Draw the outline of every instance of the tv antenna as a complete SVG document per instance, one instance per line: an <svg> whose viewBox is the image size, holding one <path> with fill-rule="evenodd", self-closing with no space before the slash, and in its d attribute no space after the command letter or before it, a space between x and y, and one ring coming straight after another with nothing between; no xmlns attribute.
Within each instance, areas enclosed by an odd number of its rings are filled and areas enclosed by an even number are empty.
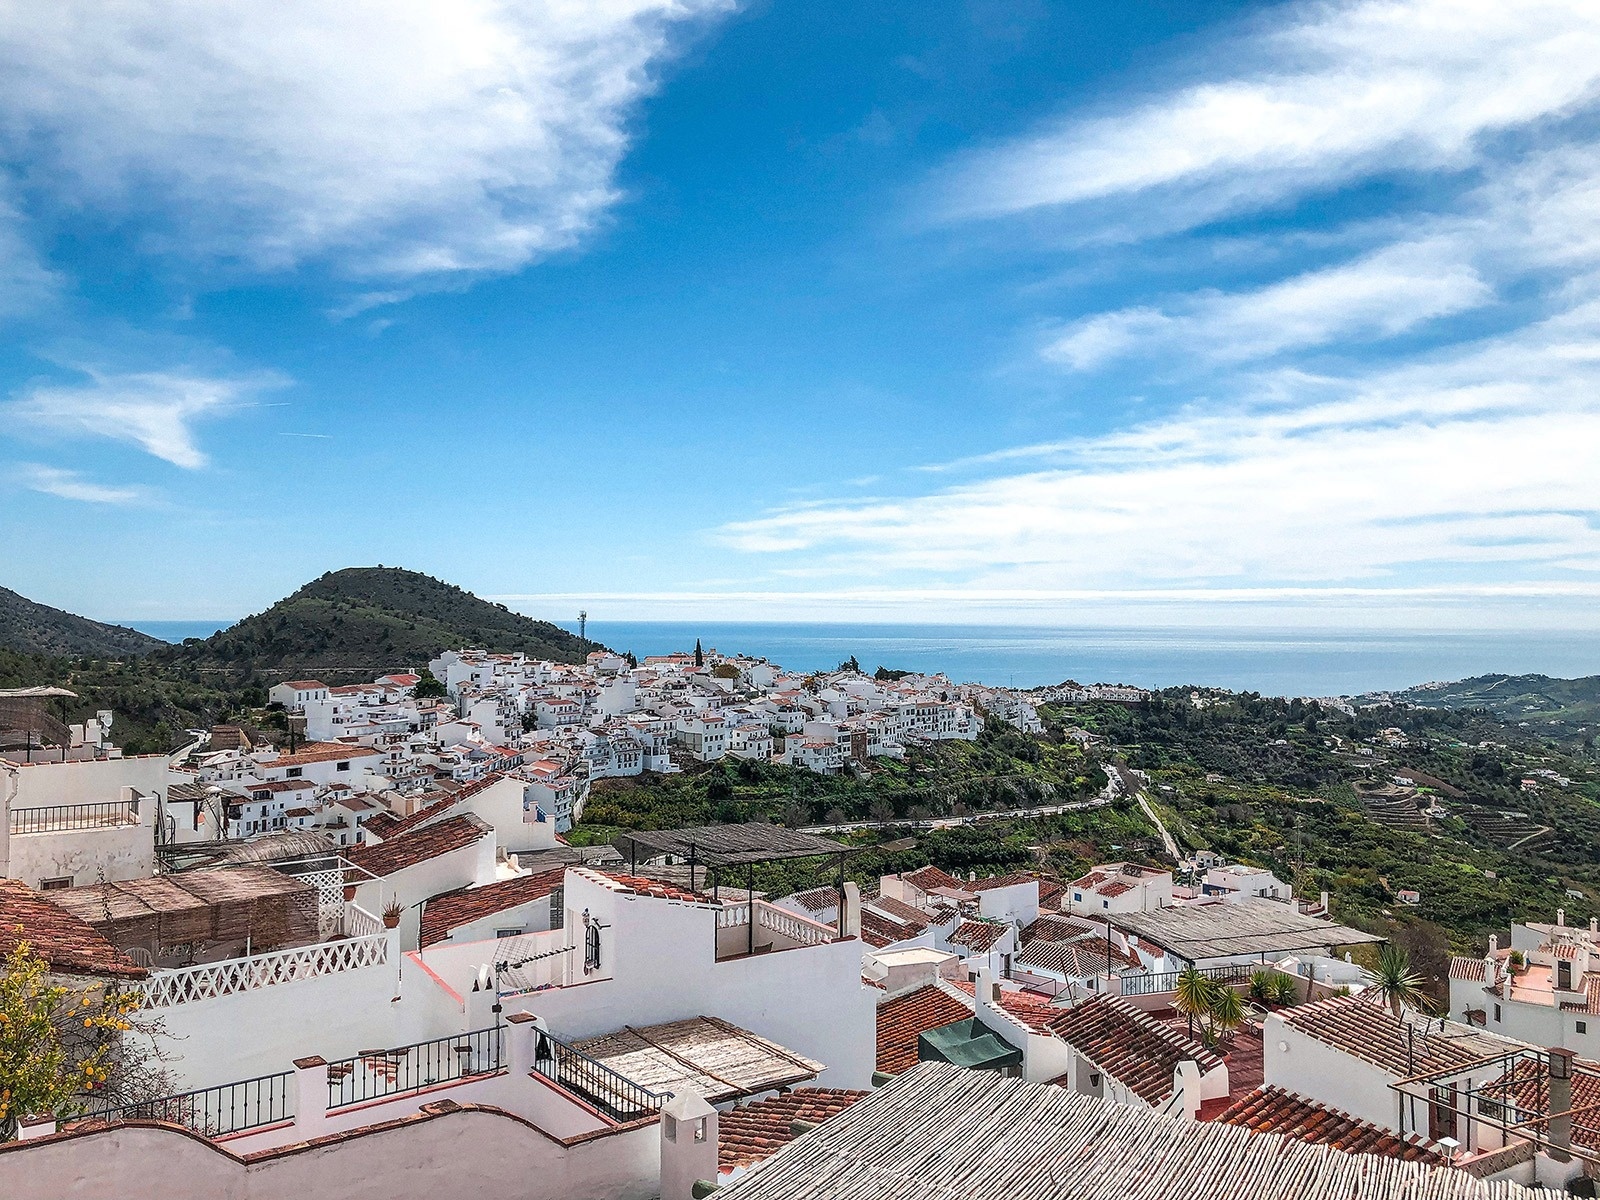
<svg viewBox="0 0 1600 1200"><path fill-rule="evenodd" d="M580 625L580 640L586 640L586 628L587 614L586 610L580 610L578 617Z"/></svg>

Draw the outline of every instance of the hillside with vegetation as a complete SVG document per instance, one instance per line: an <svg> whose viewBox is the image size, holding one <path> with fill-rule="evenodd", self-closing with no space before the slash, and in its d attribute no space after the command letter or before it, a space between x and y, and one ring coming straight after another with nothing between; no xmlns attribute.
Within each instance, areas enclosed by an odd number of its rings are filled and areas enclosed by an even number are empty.
<svg viewBox="0 0 1600 1200"><path fill-rule="evenodd" d="M430 576L397 568L347 568L323 575L261 613L248 617L204 640L193 639L153 656L161 666L247 683L313 676L331 684L368 680L384 672L421 667L444 650L466 646L574 663L599 646L550 623L531 619Z"/></svg>
<svg viewBox="0 0 1600 1200"><path fill-rule="evenodd" d="M109 658L145 655L167 643L133 629L99 622L34 601L0 586L0 648L23 654L40 655L73 655Z"/></svg>
<svg viewBox="0 0 1600 1200"><path fill-rule="evenodd" d="M1593 750L1600 727L1600 676L1561 679L1539 674L1515 675L1492 674L1448 683L1428 683L1391 694L1395 702L1427 708L1455 710L1483 710L1507 723L1543 736L1571 742Z"/></svg>

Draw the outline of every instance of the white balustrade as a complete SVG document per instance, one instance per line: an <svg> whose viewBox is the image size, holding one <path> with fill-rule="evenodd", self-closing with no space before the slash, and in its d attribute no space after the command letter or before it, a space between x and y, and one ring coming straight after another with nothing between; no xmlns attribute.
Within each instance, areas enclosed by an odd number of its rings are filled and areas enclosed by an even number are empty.
<svg viewBox="0 0 1600 1200"><path fill-rule="evenodd" d="M389 937L385 931L375 934L155 973L143 984L144 1009L157 1009L345 971L384 965L388 962Z"/></svg>

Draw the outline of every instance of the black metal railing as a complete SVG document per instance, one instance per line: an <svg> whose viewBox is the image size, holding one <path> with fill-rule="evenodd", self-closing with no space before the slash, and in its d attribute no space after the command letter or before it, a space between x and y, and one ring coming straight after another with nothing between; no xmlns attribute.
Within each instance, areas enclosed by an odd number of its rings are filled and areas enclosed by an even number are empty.
<svg viewBox="0 0 1600 1200"><path fill-rule="evenodd" d="M138 824L138 801L111 801L30 808L14 809L10 811L10 833L15 834L26 834Z"/></svg>
<svg viewBox="0 0 1600 1200"><path fill-rule="evenodd" d="M72 1120L96 1119L110 1121L135 1120L157 1120L181 1125L207 1137L216 1138L291 1120L295 1114L295 1086L292 1072L285 1072L149 1100L90 1109Z"/></svg>
<svg viewBox="0 0 1600 1200"><path fill-rule="evenodd" d="M1135 973L1124 973L1120 977L1122 996L1133 996L1157 994L1174 991L1183 972ZM1199 969L1200 974L1211 980L1228 984L1247 983L1255 972L1264 969L1258 965L1244 963Z"/></svg>
<svg viewBox="0 0 1600 1200"><path fill-rule="evenodd" d="M577 1096L612 1119L625 1122L658 1113L667 1096L656 1092L624 1076L572 1046L542 1031L536 1035L534 1071L540 1075Z"/></svg>
<svg viewBox="0 0 1600 1200"><path fill-rule="evenodd" d="M504 1068L502 1027L493 1027L396 1048L364 1051L353 1057L329 1063L326 1068L330 1110L374 1100L419 1091L438 1084L493 1074Z"/></svg>

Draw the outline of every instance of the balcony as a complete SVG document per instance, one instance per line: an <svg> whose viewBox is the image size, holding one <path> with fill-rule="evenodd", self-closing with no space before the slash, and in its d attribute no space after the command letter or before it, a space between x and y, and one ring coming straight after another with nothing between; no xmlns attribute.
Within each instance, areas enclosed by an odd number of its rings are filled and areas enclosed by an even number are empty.
<svg viewBox="0 0 1600 1200"><path fill-rule="evenodd" d="M835 941L838 935L833 927L806 918L760 900L724 906L717 916L717 940L716 957L718 961L811 946L825 945Z"/></svg>
<svg viewBox="0 0 1600 1200"><path fill-rule="evenodd" d="M22 835L131 826L139 824L138 800L72 804L43 807L11 809L9 813L9 830L12 835Z"/></svg>
<svg viewBox="0 0 1600 1200"><path fill-rule="evenodd" d="M143 1009L158 1010L352 970L389 965L391 936L379 920L352 903L346 905L345 938L181 968L154 971L143 985Z"/></svg>

